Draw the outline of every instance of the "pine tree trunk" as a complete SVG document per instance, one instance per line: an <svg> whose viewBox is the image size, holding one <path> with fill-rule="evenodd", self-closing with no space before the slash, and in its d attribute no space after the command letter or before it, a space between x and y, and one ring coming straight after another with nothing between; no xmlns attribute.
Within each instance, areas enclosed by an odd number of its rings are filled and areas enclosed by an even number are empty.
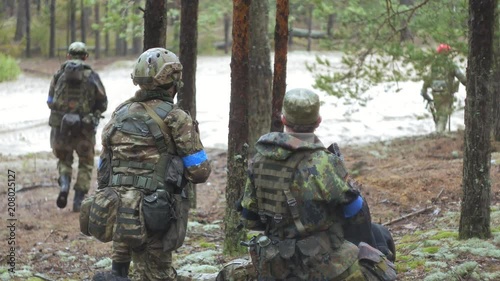
<svg viewBox="0 0 500 281"><path fill-rule="evenodd" d="M249 65L249 88L248 111L248 123L252 125L249 131L249 156L255 153L254 147L255 143L261 135L269 132L271 121L272 83L272 76L269 39L268 35L269 9L269 0L253 1L250 8L250 42Z"/></svg>
<svg viewBox="0 0 500 281"><path fill-rule="evenodd" d="M243 247L239 246L239 242L245 238L242 231L238 231L237 227L239 224L239 214L236 210L235 203L241 197L246 179L248 144L248 126L247 115L248 109L246 104L248 97L248 89L249 83L248 79L249 33L249 20L251 0L233 0L233 20L232 35L233 39L231 63L231 90L228 143L227 176L226 199L227 204L224 221L225 225L224 253L229 254L233 254L247 252Z"/></svg>
<svg viewBox="0 0 500 281"><path fill-rule="evenodd" d="M283 125L281 122L281 110L286 89L286 74L287 64L288 30L289 2L288 0L276 1L276 15L275 38L275 58L274 67L273 88L272 111L271 132L283 132Z"/></svg>
<svg viewBox="0 0 500 281"><path fill-rule="evenodd" d="M95 59L99 59L100 58L101 44L101 37L100 28L97 28L95 31L95 55L94 53ZM95 24L98 26L100 26L100 4L97 0L94 7L95 20Z"/></svg>
<svg viewBox="0 0 500 281"><path fill-rule="evenodd" d="M18 0L20 1L17 1L17 12L16 29L14 37L14 41L18 41L22 40L25 34L26 30L26 9L27 9L26 5L26 1L22 0Z"/></svg>
<svg viewBox="0 0 500 281"><path fill-rule="evenodd" d="M166 48L167 19L167 0L146 0L146 3L144 15L144 42L143 51L156 47Z"/></svg>
<svg viewBox="0 0 500 281"><path fill-rule="evenodd" d="M55 29L56 21L55 12L55 8L56 0L51 0L49 8L50 12L50 29L49 48L49 58L54 58L55 56L55 51L56 47L55 44L56 40L55 35L56 37Z"/></svg>
<svg viewBox="0 0 500 281"><path fill-rule="evenodd" d="M463 177L463 195L459 231L459 239L466 239L474 237L483 238L491 238L490 219L491 188L490 175L490 143L489 139L491 124L491 97L490 93L491 89L492 49L493 39L494 15L496 0L469 1L469 49L467 73L467 92L465 104L465 123Z"/></svg>

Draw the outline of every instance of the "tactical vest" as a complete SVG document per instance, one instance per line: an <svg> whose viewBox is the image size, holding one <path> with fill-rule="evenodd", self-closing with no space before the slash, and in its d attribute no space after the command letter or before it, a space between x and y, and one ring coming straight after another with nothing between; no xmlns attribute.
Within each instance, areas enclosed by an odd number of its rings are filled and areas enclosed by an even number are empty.
<svg viewBox="0 0 500 281"><path fill-rule="evenodd" d="M304 234L305 230L304 226L300 220L297 202L290 190L290 188L294 181L294 175L299 163L313 152L311 149L306 151L296 152L286 161L280 161L268 158L262 158L261 161L257 161L253 168L254 180L257 192L256 196L259 208L258 212L262 222L266 224L271 223L267 219L271 219L273 225L281 225L286 226L288 222L293 221L299 233Z"/></svg>
<svg viewBox="0 0 500 281"><path fill-rule="evenodd" d="M95 98L93 93L92 84L88 82L92 71L89 66L78 60L72 60L67 62L63 65L62 70L56 82L53 100L53 110L63 113L77 113L82 116L90 113L95 102Z"/></svg>
<svg viewBox="0 0 500 281"><path fill-rule="evenodd" d="M119 159L112 159L111 164L108 186L132 186L139 189L143 189L147 193L152 193L158 189L165 189L169 191L164 182L165 178L165 173L168 164L171 160L172 153L167 153L170 147L175 147L170 145L171 139L168 132L168 128L165 124L163 129L160 127L168 113L174 108L173 104L166 102L161 103L153 109L144 103L136 102L145 108L145 111L129 113L130 106L135 103L130 102L120 106L115 113L113 126L104 137L105 142L111 147L110 139L116 131L122 132L133 138L136 136L151 136L154 140L160 156L156 163L151 163ZM116 173L112 171L119 167L139 169L144 171L140 175Z"/></svg>

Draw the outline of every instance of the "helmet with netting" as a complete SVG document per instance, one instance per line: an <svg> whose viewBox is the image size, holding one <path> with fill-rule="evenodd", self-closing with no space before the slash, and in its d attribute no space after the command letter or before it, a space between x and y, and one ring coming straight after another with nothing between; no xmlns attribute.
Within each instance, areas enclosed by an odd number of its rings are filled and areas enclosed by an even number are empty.
<svg viewBox="0 0 500 281"><path fill-rule="evenodd" d="M133 71L131 75L134 85L138 85L143 89L152 89L159 86L166 85L171 83L179 88L181 86L182 72L182 66L177 56L172 52L163 48L151 48L140 55L135 64Z"/></svg>
<svg viewBox="0 0 500 281"><path fill-rule="evenodd" d="M286 120L288 125L299 125L303 126L316 125L319 118L320 101L318 95L312 91L307 89L301 88L295 88L297 89L292 89L286 92L283 103L282 113Z"/></svg>
<svg viewBox="0 0 500 281"><path fill-rule="evenodd" d="M68 48L68 54L74 57L83 57L89 54L88 53L85 43L76 41L70 44Z"/></svg>

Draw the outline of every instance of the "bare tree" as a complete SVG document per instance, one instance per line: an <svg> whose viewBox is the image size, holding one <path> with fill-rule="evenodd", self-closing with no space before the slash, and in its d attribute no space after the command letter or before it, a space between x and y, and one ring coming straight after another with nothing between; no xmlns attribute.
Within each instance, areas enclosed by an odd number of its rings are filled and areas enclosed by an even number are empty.
<svg viewBox="0 0 500 281"><path fill-rule="evenodd" d="M273 89L272 109L271 132L283 132L283 126L281 122L281 109L286 89L286 80L288 37L289 31L288 27L289 5L289 0L283 0L279 1L276 1L276 15L275 38L275 59L274 66Z"/></svg>
<svg viewBox="0 0 500 281"><path fill-rule="evenodd" d="M166 48L167 18L167 0L146 0L146 4L144 14L144 44L143 51L155 47L161 47Z"/></svg>
<svg viewBox="0 0 500 281"><path fill-rule="evenodd" d="M268 33L269 13L269 0L252 1L250 9L250 38L249 65L249 89L248 110L248 120L249 124L253 124L249 132L249 155L255 154L254 147L255 143L261 135L269 132L271 121L272 83L272 76L269 39Z"/></svg>
<svg viewBox="0 0 500 281"><path fill-rule="evenodd" d="M239 242L244 238L244 232L238 231L239 219L239 213L233 204L242 196L242 187L246 180L248 137L248 110L247 106L249 81L248 78L249 71L248 67L249 45L249 21L251 0L233 0L233 19L232 34L233 40L231 62L231 89L227 164L227 177L226 198L227 206L224 220L225 228L224 253L229 254L233 254L243 251L242 247L239 247Z"/></svg>
<svg viewBox="0 0 500 281"><path fill-rule="evenodd" d="M76 7L75 0L70 0L68 10L69 8L69 17L70 37L70 42L68 42L68 44L76 41Z"/></svg>
<svg viewBox="0 0 500 281"><path fill-rule="evenodd" d="M467 83L465 107L465 128L463 171L463 195L459 231L459 239L466 239L474 237L483 238L491 238L490 219L491 188L490 173L490 163L491 157L489 140L491 124L491 100L492 82L490 74L492 67L494 16L496 5L496 0L483 0L481 1L469 1L469 48L467 74Z"/></svg>

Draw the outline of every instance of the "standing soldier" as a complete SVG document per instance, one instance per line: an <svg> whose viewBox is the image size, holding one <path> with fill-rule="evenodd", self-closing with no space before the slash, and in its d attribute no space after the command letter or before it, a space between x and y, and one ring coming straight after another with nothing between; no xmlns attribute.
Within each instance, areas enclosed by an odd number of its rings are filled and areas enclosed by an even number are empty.
<svg viewBox="0 0 500 281"><path fill-rule="evenodd" d="M321 121L319 97L312 91L305 89L292 89L285 94L281 119L285 127L285 133L275 132L264 135L259 139L256 145L257 152L249 166L248 178L242 202L242 215L244 223L248 229L264 231L259 235L254 237L249 243L250 256L258 274L258 280L395 280L395 272L392 265L382 253L362 241L358 247L345 239L343 231L345 220L356 216L363 208L364 200L359 191L346 181L338 168L342 165L342 160L335 154L328 151L314 133Z"/></svg>
<svg viewBox="0 0 500 281"><path fill-rule="evenodd" d="M177 56L168 50L161 48L152 48L141 54L135 64L132 76L133 84L141 86L134 96L117 107L110 120L103 130L102 137L103 148L98 169L99 194L102 190L106 194L117 194L119 200L113 237L112 277L127 278L131 259L141 280L160 281L175 280L177 274L172 265L172 251L181 246L184 240L189 206L188 194L190 194L191 183L201 183L206 181L210 174L211 168L199 136L197 124L188 113L174 105L173 99L182 85L182 67ZM100 280L111 274L109 273L97 273L93 280ZM93 231L89 225L89 233Z"/></svg>
<svg viewBox="0 0 500 281"><path fill-rule="evenodd" d="M440 44L436 50L437 54L431 66L431 70L430 75L424 77L424 82L421 93L424 99L428 102L428 106L433 118L436 128L436 132L440 133L444 132L452 114L454 109L453 104L456 99L454 95L458 90L459 82L466 86L466 78L464 74L453 61L451 47L446 44ZM428 89L431 88L431 95L428 94ZM459 81L455 81L456 77Z"/></svg>
<svg viewBox="0 0 500 281"><path fill-rule="evenodd" d="M57 168L58 166L60 192L56 201L58 208L66 208L72 175L73 152L76 151L78 158L78 172L74 189L73 212L79 212L82 201L89 190L94 162L94 152L96 128L102 113L107 109L107 98L105 90L99 76L89 65L84 62L88 57L88 53L85 44L81 42L74 42L68 47L67 59L54 75L50 86L47 103L51 111L49 122L51 129L50 143L54 154L58 159Z"/></svg>

